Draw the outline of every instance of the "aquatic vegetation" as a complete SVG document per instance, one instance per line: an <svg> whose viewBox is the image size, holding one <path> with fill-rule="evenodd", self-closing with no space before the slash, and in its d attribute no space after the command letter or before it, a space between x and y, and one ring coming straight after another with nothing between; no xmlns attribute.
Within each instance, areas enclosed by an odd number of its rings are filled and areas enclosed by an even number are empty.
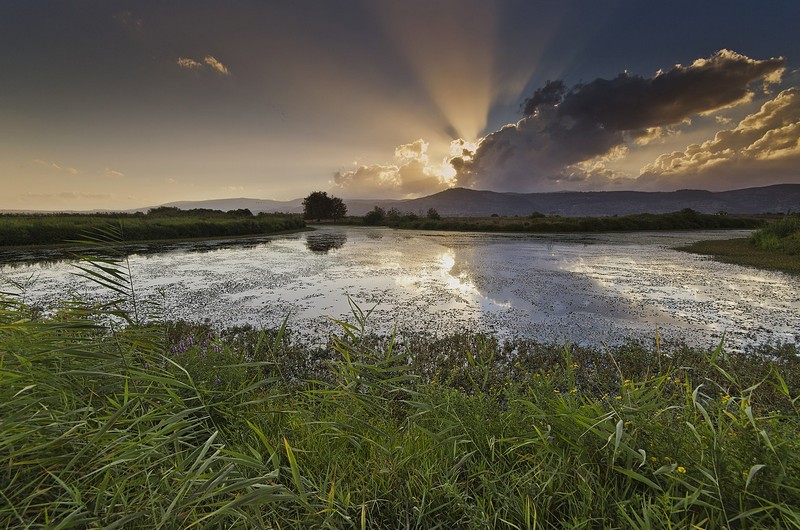
<svg viewBox="0 0 800 530"><path fill-rule="evenodd" d="M406 229L474 231L487 232L578 233L627 231L722 229L743 229L756 228L764 224L764 220L753 216L714 215L701 213L687 208L677 212L657 214L646 213L633 215L592 217L546 216L536 211L526 217L500 217L496 215L489 217L442 217L438 214L421 217L413 213L394 211L384 212L377 207L362 218L354 218L344 221L349 224L382 225Z"/></svg>
<svg viewBox="0 0 800 530"><path fill-rule="evenodd" d="M165 322L153 308L141 307L137 317L129 313L132 282L123 260L83 261L83 271L105 281L118 298L100 305L80 301L64 305L59 314L44 319L14 295L0 296L0 527L240 528L559 528L577 526L613 528L797 528L800 524L800 355L793 344L741 352L726 351L724 340L712 351L663 343L657 334L653 345L630 343L610 349L523 342L502 342L493 336L462 333L443 338L370 335L369 312L351 303L352 314L325 343L315 347L295 345L285 324L275 331L244 327L220 330L207 323Z"/></svg>
<svg viewBox="0 0 800 530"><path fill-rule="evenodd" d="M84 233L113 224L121 227L128 242L137 241L239 236L272 233L303 228L306 224L299 215L266 214L253 215L248 211L235 210L227 213L208 210L198 210L175 213L170 208L154 209L147 214L54 214L26 215L10 214L0 215L0 246L25 245L56 245L80 239Z"/></svg>
<svg viewBox="0 0 800 530"><path fill-rule="evenodd" d="M772 223L753 233L751 237L751 241L753 245L761 249L772 251L776 251L795 256L800 255L800 215L797 214L784 217Z"/></svg>
<svg viewBox="0 0 800 530"><path fill-rule="evenodd" d="M491 336L460 334L445 338L369 336L367 313L358 309L327 344L314 348L293 345L287 330L214 329L207 324L153 323L120 327L104 317L120 312L118 307L71 306L53 319L31 319L29 309L12 297L4 297L0 314L0 527L78 527L115 525L133 528L217 527L338 527L425 528L482 527L555 528L578 523L608 527L745 527L796 528L800 521L800 453L798 401L800 394L800 361L796 351L730 353L722 345L712 352L684 347L648 347L634 343L608 350L528 343L501 343Z"/></svg>

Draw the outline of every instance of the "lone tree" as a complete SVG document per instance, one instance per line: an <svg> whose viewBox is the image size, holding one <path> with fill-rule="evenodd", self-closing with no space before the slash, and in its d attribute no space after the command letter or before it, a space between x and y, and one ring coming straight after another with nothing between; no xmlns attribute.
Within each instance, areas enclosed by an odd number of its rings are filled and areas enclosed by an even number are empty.
<svg viewBox="0 0 800 530"><path fill-rule="evenodd" d="M342 199L337 197L331 197L331 203L332 201L331 210L331 216L335 222L337 219L345 217L347 212L347 208Z"/></svg>
<svg viewBox="0 0 800 530"><path fill-rule="evenodd" d="M333 219L334 221L346 215L347 209L342 199L332 196L328 196L326 192L314 191L303 200L304 218L309 219Z"/></svg>

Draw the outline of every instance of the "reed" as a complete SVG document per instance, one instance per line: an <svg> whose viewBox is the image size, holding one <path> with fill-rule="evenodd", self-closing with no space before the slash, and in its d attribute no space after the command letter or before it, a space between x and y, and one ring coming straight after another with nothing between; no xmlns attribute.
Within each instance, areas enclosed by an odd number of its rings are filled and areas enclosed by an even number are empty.
<svg viewBox="0 0 800 530"><path fill-rule="evenodd" d="M105 253L105 261L84 260L81 272L103 278L118 298L110 303L69 302L54 317L40 318L13 293L0 297L0 527L7 528L589 528L800 528L800 415L800 359L795 345L778 345L749 352L725 351L724 342L709 350L660 343L597 349L529 342L501 343L491 336L462 334L449 337L371 337L368 312L353 304L353 313L323 347L297 345L286 328L216 330L208 325L165 321L155 308L140 307L132 314L132 281L123 261Z"/></svg>
<svg viewBox="0 0 800 530"><path fill-rule="evenodd" d="M113 224L122 228L127 242L142 241L259 235L299 229L305 227L305 223L300 216L286 215L257 215L237 213L205 212L201 211L182 215L145 214L84 214L18 215L0 215L0 246L56 245L80 239L87 232Z"/></svg>

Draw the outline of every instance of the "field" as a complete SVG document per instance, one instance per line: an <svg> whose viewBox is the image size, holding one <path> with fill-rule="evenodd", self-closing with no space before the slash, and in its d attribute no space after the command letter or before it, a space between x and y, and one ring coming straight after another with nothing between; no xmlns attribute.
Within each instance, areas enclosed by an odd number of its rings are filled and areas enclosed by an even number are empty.
<svg viewBox="0 0 800 530"><path fill-rule="evenodd" d="M0 528L345 528L800 528L800 402L800 359L795 345L773 345L742 353L727 351L723 343L709 351L659 341L596 349L522 341L504 344L486 335L374 337L369 334L369 314L353 304L353 315L325 345L305 346L292 342L290 330L216 329L208 325L164 321L156 308L140 305L122 264L109 260L84 263L120 297L117 302L96 306L80 301L65 302L58 314L43 318L13 295L2 296L0 318Z"/></svg>
<svg viewBox="0 0 800 530"><path fill-rule="evenodd" d="M305 222L298 216L277 214L263 215L253 215L248 211L219 212L210 210L198 211L175 212L167 207L145 214L104 214L0 215L0 246L57 245L80 239L88 232L110 226L120 227L127 242L258 235L305 228Z"/></svg>
<svg viewBox="0 0 800 530"><path fill-rule="evenodd" d="M430 216L421 216L411 213L404 213L391 210L376 216L374 211L364 217L355 217L341 221L348 224L363 224L382 225L406 229L441 230L496 232L521 232L544 233L632 231L711 229L743 229L756 228L764 225L765 219L755 216L714 215L700 213L690 209L686 209L676 212L661 214L643 214L620 216L594 217L573 217L551 216L535 213L527 217L440 217L432 212Z"/></svg>
<svg viewBox="0 0 800 530"><path fill-rule="evenodd" d="M794 216L789 216L767 225L754 233L752 237L727 240L709 241L702 241L679 248L679 250L708 255L719 261L767 269L777 270L800 275L800 217Z"/></svg>
<svg viewBox="0 0 800 530"><path fill-rule="evenodd" d="M715 259L723 262L749 266L766 269L778 270L796 274L800 274L800 257L769 250L761 249L755 246L749 238L740 238L731 240L701 241L678 249L694 253L710 255Z"/></svg>

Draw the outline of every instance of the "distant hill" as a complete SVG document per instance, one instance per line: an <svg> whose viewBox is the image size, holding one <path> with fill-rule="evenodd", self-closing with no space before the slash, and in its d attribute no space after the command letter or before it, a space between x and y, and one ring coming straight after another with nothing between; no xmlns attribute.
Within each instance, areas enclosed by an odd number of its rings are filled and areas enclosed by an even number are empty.
<svg viewBox="0 0 800 530"><path fill-rule="evenodd" d="M424 215L430 208L434 208L443 216L488 216L495 214L506 216L527 215L536 212L552 215L586 216L626 215L640 213L665 213L687 208L706 213L727 212L733 214L800 212L800 184L782 184L771 186L720 192L700 190L680 190L672 192L647 192L625 191L590 192L518 193L504 193L457 188L446 190L429 196L408 200L358 199L345 200L350 215L361 216L378 206L387 210L391 208ZM200 201L173 202L164 205L183 209L202 208L229 210L247 208L254 213L269 212L302 213L302 199L287 201L277 201L258 199L237 198Z"/></svg>
<svg viewBox="0 0 800 530"><path fill-rule="evenodd" d="M682 190L671 192L646 192L624 191L595 192L503 193L457 188L446 190L430 196L402 201L346 201L349 215L362 215L377 205L386 209L395 207L402 211L424 214L433 207L443 216L529 215L534 212L570 216L591 216L624 215L642 213L665 213L688 208L705 213L725 212L747 214L772 212L777 213L800 212L800 184L785 184L765 187L719 192L700 190Z"/></svg>
<svg viewBox="0 0 800 530"><path fill-rule="evenodd" d="M167 203L159 206L176 207L182 209L189 209L202 208L226 211L240 209L248 209L254 213L264 212L299 213L303 212L302 199L296 199L288 201L278 201L262 199L240 198L227 198L225 199L216 199L196 201L182 201Z"/></svg>

